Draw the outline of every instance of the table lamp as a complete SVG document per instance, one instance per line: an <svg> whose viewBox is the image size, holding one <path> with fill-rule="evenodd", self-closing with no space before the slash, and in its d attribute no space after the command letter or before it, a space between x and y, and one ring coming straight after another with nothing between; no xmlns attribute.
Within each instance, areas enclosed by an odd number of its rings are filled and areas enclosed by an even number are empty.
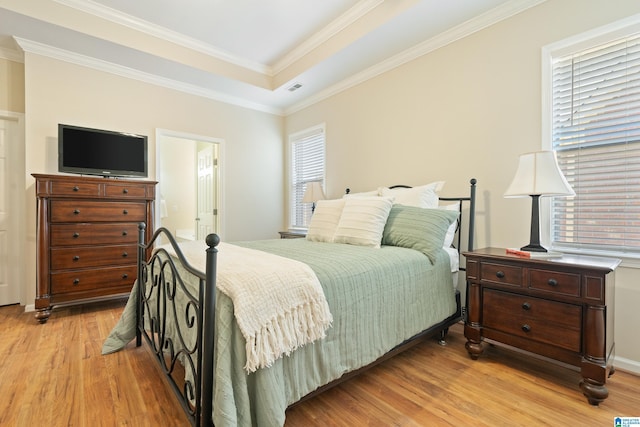
<svg viewBox="0 0 640 427"><path fill-rule="evenodd" d="M522 154L519 159L518 168L512 182L505 192L504 197L521 197L530 196L532 200L530 243L520 249L524 251L535 252L548 252L540 243L539 220L539 198L543 196L575 196L574 192L559 168L554 151L540 151Z"/></svg>
<svg viewBox="0 0 640 427"><path fill-rule="evenodd" d="M315 203L319 200L323 200L326 198L320 182L319 181L315 181L307 184L305 192L303 196L302 203L312 203L312 214L315 209Z"/></svg>

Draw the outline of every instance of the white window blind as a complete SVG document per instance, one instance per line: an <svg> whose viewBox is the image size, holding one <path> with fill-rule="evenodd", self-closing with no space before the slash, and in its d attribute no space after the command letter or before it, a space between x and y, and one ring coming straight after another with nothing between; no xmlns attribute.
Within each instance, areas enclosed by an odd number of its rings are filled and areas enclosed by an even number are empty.
<svg viewBox="0 0 640 427"><path fill-rule="evenodd" d="M308 203L301 203L307 186L309 182L320 181L324 187L325 165L325 134L323 125L294 135L290 137L291 169L290 173L291 179L290 198L290 228L307 228L312 212L312 204Z"/></svg>
<svg viewBox="0 0 640 427"><path fill-rule="evenodd" d="M551 233L554 247L620 252L640 254L640 34L571 55L553 59L552 82L553 111L552 116L552 145L557 155L559 165L576 194L574 198L554 198L552 204Z"/></svg>

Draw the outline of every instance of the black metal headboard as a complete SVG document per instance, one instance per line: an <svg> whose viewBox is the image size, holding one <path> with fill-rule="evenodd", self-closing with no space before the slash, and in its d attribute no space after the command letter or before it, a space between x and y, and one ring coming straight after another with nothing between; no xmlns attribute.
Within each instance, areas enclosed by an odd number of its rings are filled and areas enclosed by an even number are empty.
<svg viewBox="0 0 640 427"><path fill-rule="evenodd" d="M453 246L457 249L459 253L462 251L462 240L463 212L464 211L463 204L467 201L469 204L468 223L468 238L466 250L471 251L474 247L475 224L476 186L477 180L473 177L470 181L470 191L468 196L452 197L439 197L440 201L458 202L458 212L459 212L456 229L456 239ZM412 188L412 186L404 185L403 184L390 186L389 188ZM350 189L346 188L345 194L350 194ZM465 270L465 267L460 267L460 270Z"/></svg>

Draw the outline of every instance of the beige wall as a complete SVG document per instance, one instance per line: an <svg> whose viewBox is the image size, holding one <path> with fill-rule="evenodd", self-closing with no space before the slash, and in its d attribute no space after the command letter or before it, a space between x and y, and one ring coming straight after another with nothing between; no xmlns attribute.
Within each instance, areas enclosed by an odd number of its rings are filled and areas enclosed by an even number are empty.
<svg viewBox="0 0 640 427"><path fill-rule="evenodd" d="M222 139L225 145L222 160L222 191L224 195L224 228L220 234L227 241L277 237L283 219L283 118L221 103L37 55L25 52L25 91L26 109L25 150L26 160L25 175L26 207L20 214L26 218L26 304L33 304L35 293L35 203L34 181L30 173L57 173L57 124L64 123L144 134L149 136L149 163L150 179L156 179L155 132L157 128Z"/></svg>
<svg viewBox="0 0 640 427"><path fill-rule="evenodd" d="M24 64L0 58L0 111L9 111L17 113L24 113L25 109L24 94Z"/></svg>
<svg viewBox="0 0 640 427"><path fill-rule="evenodd" d="M417 185L440 179L447 180L443 195L466 194L470 177L479 179L476 246L519 246L529 241L530 199L506 199L502 196L514 174L519 154L541 149L541 48L546 45L640 12L640 1L572 0L550 0L538 6L433 52L287 117L285 131L287 135L319 123L326 123L327 147L327 192L329 197L338 197L347 186L354 191L366 191L382 185L401 183ZM636 325L640 324L640 312L636 308L640 298L640 276L638 268L622 267L617 275L616 322L617 357L629 368L640 372L640 344L637 339Z"/></svg>

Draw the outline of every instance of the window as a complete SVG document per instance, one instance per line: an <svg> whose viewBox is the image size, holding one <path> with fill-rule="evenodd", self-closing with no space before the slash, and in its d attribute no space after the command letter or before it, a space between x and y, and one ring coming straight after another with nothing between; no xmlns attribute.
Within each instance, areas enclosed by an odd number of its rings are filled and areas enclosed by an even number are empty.
<svg viewBox="0 0 640 427"><path fill-rule="evenodd" d="M312 204L301 202L308 184L319 180L324 188L325 164L325 132L324 125L320 125L289 136L290 150L290 189L289 194L290 216L290 229L307 228L312 212Z"/></svg>
<svg viewBox="0 0 640 427"><path fill-rule="evenodd" d="M551 147L556 153L560 167L576 193L573 198L554 198L551 203L551 239L553 247L568 250L608 252L640 256L640 34L636 34L571 53L559 55L551 54L551 82L550 123Z"/></svg>

